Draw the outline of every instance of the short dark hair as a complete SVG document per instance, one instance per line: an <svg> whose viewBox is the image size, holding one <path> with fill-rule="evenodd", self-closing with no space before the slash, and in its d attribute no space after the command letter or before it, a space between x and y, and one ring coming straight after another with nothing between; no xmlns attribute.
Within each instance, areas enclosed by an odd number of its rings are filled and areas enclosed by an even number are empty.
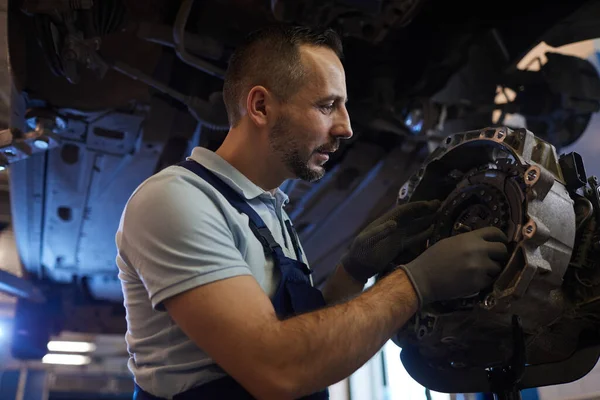
<svg viewBox="0 0 600 400"><path fill-rule="evenodd" d="M285 101L298 90L305 75L301 61L299 49L300 45L323 46L332 49L341 60L343 56L343 51L341 37L331 28L314 29L307 27L282 24L268 26L253 32L247 36L245 42L238 47L230 58L224 81L223 96L229 119L230 126L235 126L241 118L241 112L239 108L241 97L256 85L261 85L272 91L280 101Z"/></svg>

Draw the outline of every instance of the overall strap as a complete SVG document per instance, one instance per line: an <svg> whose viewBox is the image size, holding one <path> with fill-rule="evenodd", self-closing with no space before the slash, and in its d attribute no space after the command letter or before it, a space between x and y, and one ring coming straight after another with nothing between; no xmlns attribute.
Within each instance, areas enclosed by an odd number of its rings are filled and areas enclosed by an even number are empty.
<svg viewBox="0 0 600 400"><path fill-rule="evenodd" d="M296 255L297 260L301 262L302 262L302 254L303 254L300 246L297 233L292 224L290 220L286 220L285 223L287 230L292 242Z"/></svg>
<svg viewBox="0 0 600 400"><path fill-rule="evenodd" d="M258 214L247 202L241 195L201 164L191 160L187 160L176 165L178 165L187 169L199 176L221 193L237 211L248 216L249 220L249 225L255 236L261 243L266 254L272 254L278 258L284 258L284 253L280 246L273 237L271 232Z"/></svg>

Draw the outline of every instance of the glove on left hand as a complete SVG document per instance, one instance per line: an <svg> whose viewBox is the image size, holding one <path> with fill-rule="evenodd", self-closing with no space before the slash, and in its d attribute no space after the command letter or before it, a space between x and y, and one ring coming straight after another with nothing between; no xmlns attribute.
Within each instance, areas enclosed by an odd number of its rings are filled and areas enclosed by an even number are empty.
<svg viewBox="0 0 600 400"><path fill-rule="evenodd" d="M416 202L400 205L391 210L368 225L354 240L349 250L342 256L341 263L348 274L358 281L364 283L373 276L385 270L393 260L397 258L402 252L427 240L433 231L433 221L436 213L441 203L437 200Z"/></svg>

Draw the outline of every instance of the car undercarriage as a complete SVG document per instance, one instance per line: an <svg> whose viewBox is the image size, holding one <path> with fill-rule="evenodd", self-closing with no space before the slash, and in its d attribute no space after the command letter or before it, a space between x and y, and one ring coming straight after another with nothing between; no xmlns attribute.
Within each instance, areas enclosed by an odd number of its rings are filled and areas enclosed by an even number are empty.
<svg viewBox="0 0 600 400"><path fill-rule="evenodd" d="M184 159L196 145L216 150L229 130L221 92L228 57L249 31L269 23L283 22L332 27L342 34L349 100L348 107L355 135L327 163L328 174L318 182L287 181L282 188L291 198L286 210L294 222L320 286L361 227L400 201L437 198L445 201L431 243L466 230L494 224L512 237L513 257L490 291L423 309L393 340L404 349L403 359L413 377L438 391L489 391L489 372L515 362L515 336L524 336L522 356L540 368L579 356L585 348L589 359L598 360L598 256L599 209L597 171L585 171L585 161L575 153L561 156L561 150L579 139L600 107L600 75L587 59L551 52L537 70L517 68L520 60L541 41L555 47L600 37L600 4L596 1L471 3L435 0L305 1L276 0L180 1L154 0L2 0L2 37L0 167L9 171L11 224L26 280L36 286L12 292L19 296L17 310L37 317L19 322L22 341L16 340L13 352L18 359L43 356L48 335L59 332L122 333L126 330L120 283L116 274L114 237L123 207L133 190L150 175ZM528 381L535 386L578 379L579 375L544 371ZM510 113L523 116L527 130L504 123ZM510 89L517 95L500 105L495 98ZM589 363L580 362L579 376Z"/></svg>

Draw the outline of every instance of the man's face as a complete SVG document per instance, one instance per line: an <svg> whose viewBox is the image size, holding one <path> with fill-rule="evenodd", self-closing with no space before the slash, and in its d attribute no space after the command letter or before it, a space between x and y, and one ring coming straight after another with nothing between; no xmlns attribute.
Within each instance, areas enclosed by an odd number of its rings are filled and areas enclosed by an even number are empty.
<svg viewBox="0 0 600 400"><path fill-rule="evenodd" d="M324 165L329 158L329 154L337 150L341 139L349 139L352 135L349 117L345 105L347 99L344 68L334 52L326 48L302 46L300 51L307 78L301 88L287 101L278 107L277 116L269 131L269 142L274 153L293 177L308 181L321 179L325 172Z"/></svg>

